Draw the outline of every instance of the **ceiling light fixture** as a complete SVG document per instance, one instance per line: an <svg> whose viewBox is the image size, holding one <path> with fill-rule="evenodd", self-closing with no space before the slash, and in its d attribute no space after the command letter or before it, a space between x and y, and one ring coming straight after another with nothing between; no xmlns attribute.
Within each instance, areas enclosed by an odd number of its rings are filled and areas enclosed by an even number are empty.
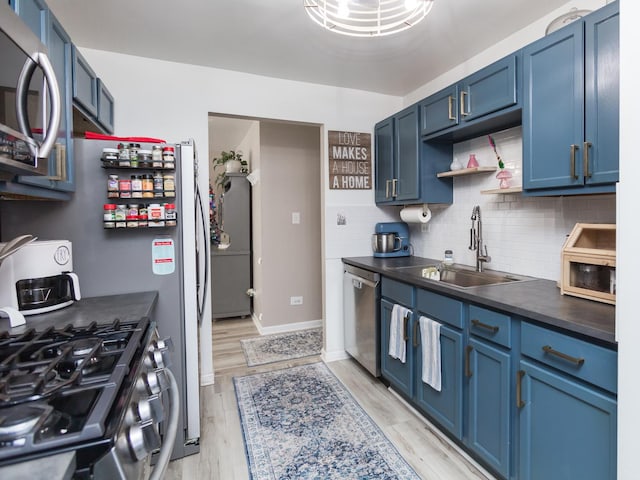
<svg viewBox="0 0 640 480"><path fill-rule="evenodd" d="M312 20L327 30L345 35L366 37L390 35L407 29L415 25L425 18L432 8L434 0L303 0L305 10Z"/></svg>

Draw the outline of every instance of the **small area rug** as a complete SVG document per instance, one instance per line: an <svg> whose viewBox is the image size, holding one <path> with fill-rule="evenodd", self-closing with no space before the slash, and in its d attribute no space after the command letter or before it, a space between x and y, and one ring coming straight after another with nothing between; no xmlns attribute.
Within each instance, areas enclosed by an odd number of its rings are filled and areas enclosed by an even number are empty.
<svg viewBox="0 0 640 480"><path fill-rule="evenodd" d="M248 367L320 354L322 345L322 328L314 328L293 332L270 335L240 340Z"/></svg>
<svg viewBox="0 0 640 480"><path fill-rule="evenodd" d="M378 427L324 363L319 362L286 369L234 378L234 382L244 437L251 480L312 479L354 479L416 480L420 478L399 453Z"/></svg>

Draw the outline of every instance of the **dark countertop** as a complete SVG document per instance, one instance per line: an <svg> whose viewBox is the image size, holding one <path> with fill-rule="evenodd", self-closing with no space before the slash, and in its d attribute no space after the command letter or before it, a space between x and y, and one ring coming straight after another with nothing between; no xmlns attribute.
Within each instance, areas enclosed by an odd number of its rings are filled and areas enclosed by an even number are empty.
<svg viewBox="0 0 640 480"><path fill-rule="evenodd" d="M11 334L21 333L31 328L41 330L51 326L59 328L71 323L76 326L85 326L95 321L99 324L110 323L117 318L123 321L135 321L144 316L150 316L157 302L158 292L152 291L95 297L83 298L69 306L52 312L29 316L25 316L26 324L15 328L10 328L9 318L0 318L0 332L7 331Z"/></svg>
<svg viewBox="0 0 640 480"><path fill-rule="evenodd" d="M395 269L399 267L427 265L438 265L440 261L417 256L390 258L369 257L344 257L342 262L376 272L393 279L463 300L523 317L598 341L609 347L617 348L615 337L615 307L607 304L560 294L560 290L553 280L538 279L487 286L463 288L436 281L412 276Z"/></svg>

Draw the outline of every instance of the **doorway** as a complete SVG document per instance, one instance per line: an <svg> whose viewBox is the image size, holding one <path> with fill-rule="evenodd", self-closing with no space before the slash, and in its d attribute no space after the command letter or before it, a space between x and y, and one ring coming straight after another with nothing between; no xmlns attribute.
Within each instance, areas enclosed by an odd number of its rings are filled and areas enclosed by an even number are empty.
<svg viewBox="0 0 640 480"><path fill-rule="evenodd" d="M209 114L209 160L219 156L222 151L240 151L247 162L251 187L251 286L247 289L252 298L251 316L260 334L267 334L322 326L322 309L321 140L321 126L246 117ZM218 173L210 162L210 182L213 187ZM212 288L212 311L218 293ZM230 275L229 271L218 275Z"/></svg>

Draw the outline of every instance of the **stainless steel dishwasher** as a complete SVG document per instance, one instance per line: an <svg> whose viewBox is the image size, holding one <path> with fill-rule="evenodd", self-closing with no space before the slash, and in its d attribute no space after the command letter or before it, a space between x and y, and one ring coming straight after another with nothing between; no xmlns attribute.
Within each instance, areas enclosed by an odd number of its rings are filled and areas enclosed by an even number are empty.
<svg viewBox="0 0 640 480"><path fill-rule="evenodd" d="M373 375L377 377L380 375L379 345L380 337L378 316L379 318L380 275L376 273L349 265L344 264L343 287L343 305L345 350Z"/></svg>

